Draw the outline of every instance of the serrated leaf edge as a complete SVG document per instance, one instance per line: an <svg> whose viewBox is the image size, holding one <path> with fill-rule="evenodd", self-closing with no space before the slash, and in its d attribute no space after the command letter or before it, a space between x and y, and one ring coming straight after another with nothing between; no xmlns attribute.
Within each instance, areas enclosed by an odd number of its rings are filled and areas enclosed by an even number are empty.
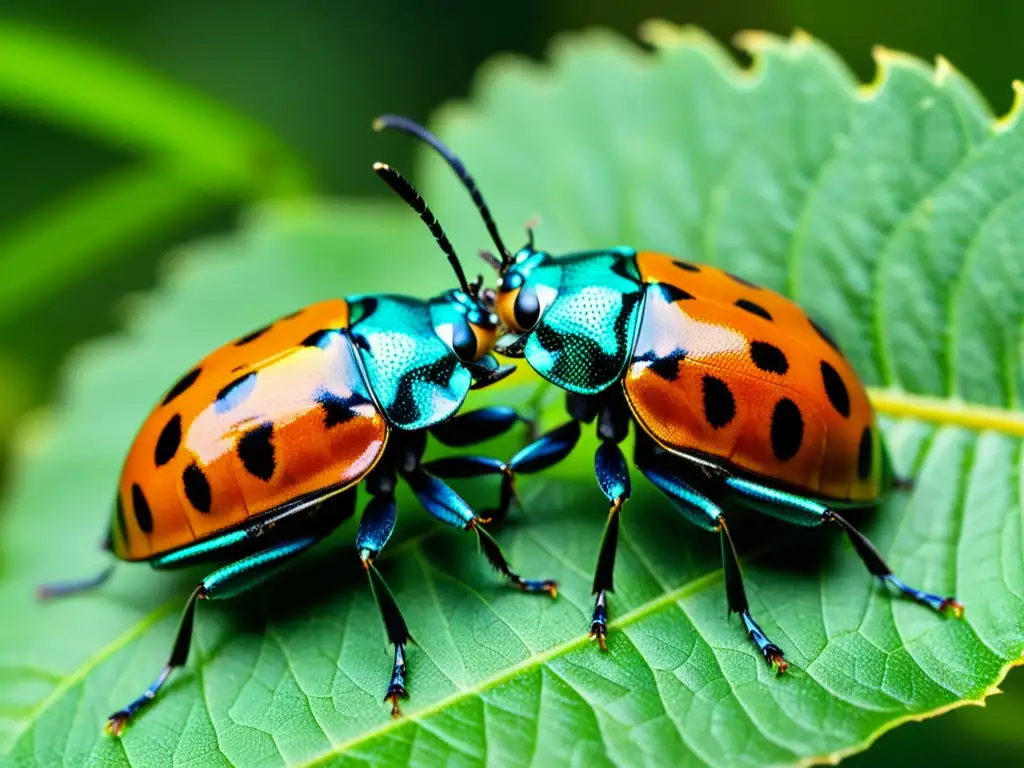
<svg viewBox="0 0 1024 768"><path fill-rule="evenodd" d="M872 733L863 741L841 750L810 757L793 764L791 768L807 768L818 765L837 765L845 758L866 750L879 738L893 729L910 722L922 722L965 706L986 706L987 700L990 696L1003 693L999 687L1011 669L1024 665L1024 655L1016 659L1013 659L1003 666L992 685L975 698L966 698L920 713L906 715L894 719Z"/></svg>
<svg viewBox="0 0 1024 768"><path fill-rule="evenodd" d="M743 67L730 57L731 67L723 75L745 79L762 68L762 59L768 50L794 56L814 46L821 45L831 52L822 42L798 26L788 37L760 30L745 30L737 33L732 40L734 47L747 53L752 57L751 67ZM870 82L861 84L856 91L861 99L872 99L883 85L890 70L897 66L908 66L915 69L926 68L932 72L932 82L939 87L957 70L946 56L938 55L933 66L916 56L880 45L872 47L872 56L876 64L875 76ZM722 52L724 48L707 33L695 27L683 26L661 19L652 19L640 24L638 35L640 40L656 49L670 49L690 45ZM1024 108L1024 81L1014 80L1011 84L1013 92L1013 102L1005 115L995 118L992 125L993 132L1002 133L1016 125Z"/></svg>

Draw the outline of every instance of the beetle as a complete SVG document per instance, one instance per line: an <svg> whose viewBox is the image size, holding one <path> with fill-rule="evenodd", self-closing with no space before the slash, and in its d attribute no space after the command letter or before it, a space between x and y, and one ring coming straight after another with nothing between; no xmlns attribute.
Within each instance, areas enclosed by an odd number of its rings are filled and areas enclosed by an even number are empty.
<svg viewBox="0 0 1024 768"><path fill-rule="evenodd" d="M633 424L635 435L634 465L695 526L720 535L728 606L740 619L763 658L780 674L789 668L782 649L770 640L751 614L722 504L732 502L802 527L834 522L845 532L867 569L886 586L941 613L961 617L964 609L958 601L914 588L897 578L873 545L840 512L875 506L892 490L911 483L896 476L865 387L831 335L791 300L721 269L672 256L622 246L556 256L535 248L532 228L527 227L528 243L514 254L507 249L475 181L459 158L433 134L405 117L388 115L376 119L374 128L402 130L431 146L446 162L470 194L498 252L483 255L499 274L494 306L507 333L495 344L498 353L525 360L543 378L566 392L569 421L526 446L508 461L499 513L506 512L513 498L513 474L537 472L564 459L578 442L582 424L595 422L599 443L594 460L597 482L610 504L593 580L594 607L589 631L604 651L621 508L632 492L629 470L620 446Z"/></svg>
<svg viewBox="0 0 1024 768"><path fill-rule="evenodd" d="M454 269L460 287L428 301L395 295L359 295L319 302L227 344L207 356L175 383L144 422L130 449L121 476L105 548L122 561L146 561L157 570L218 560L229 562L203 578L187 600L168 663L143 694L109 717L105 729L117 736L136 713L153 700L170 673L187 661L197 601L232 597L263 581L279 566L310 548L354 513L358 484L371 494L362 514L355 542L395 654L386 696L396 717L404 697L408 628L392 593L374 563L396 526L396 478L403 478L430 515L454 527L475 532L488 561L521 591L557 595L555 580L524 579L512 570L480 516L440 478L495 475L508 471L502 462L482 456L462 456L421 464L428 432L443 444L464 447L503 433L522 419L510 408L493 407L457 414L470 390L492 384L513 371L515 365L499 365L490 350L496 338L497 318L479 299L480 283L470 286L445 232L411 184L391 167L377 162L373 170L419 214ZM100 585L113 573L113 564L95 578L41 587L41 598L65 595Z"/></svg>

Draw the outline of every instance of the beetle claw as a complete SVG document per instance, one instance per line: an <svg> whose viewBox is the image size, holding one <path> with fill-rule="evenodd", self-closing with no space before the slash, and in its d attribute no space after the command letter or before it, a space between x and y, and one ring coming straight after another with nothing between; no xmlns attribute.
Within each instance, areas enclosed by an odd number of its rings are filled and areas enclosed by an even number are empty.
<svg viewBox="0 0 1024 768"><path fill-rule="evenodd" d="M120 738L129 719L130 715L126 710L121 710L110 716L105 724L104 729L107 733L117 738Z"/></svg>
<svg viewBox="0 0 1024 768"><path fill-rule="evenodd" d="M788 670L789 666L788 662L784 658L784 654L782 650L773 644L768 644L763 651L765 658L773 668L779 677Z"/></svg>

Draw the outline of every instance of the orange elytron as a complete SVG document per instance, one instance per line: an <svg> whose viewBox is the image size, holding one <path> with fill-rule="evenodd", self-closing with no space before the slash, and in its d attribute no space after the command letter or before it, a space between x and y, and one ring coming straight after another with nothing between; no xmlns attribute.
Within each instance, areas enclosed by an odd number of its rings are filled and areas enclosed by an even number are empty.
<svg viewBox="0 0 1024 768"><path fill-rule="evenodd" d="M624 246L555 257L534 247L532 231L527 245L514 254L506 248L475 183L460 160L432 134L404 117L380 117L377 127L402 129L429 144L443 157L469 191L497 248L497 256L485 255L499 275L494 307L508 332L495 346L500 353L526 360L541 376L567 392L570 421L524 448L507 463L518 473L540 471L567 456L580 436L580 423L595 422L600 443L595 458L596 479L611 505L595 573L591 633L604 649L621 506L631 496L630 473L619 445L635 425L635 465L692 523L721 535L727 599L766 661L782 673L788 666L782 650L770 640L751 615L721 503L729 499L792 523L810 526L832 521L843 529L871 573L900 592L936 610L960 616L963 607L954 600L910 587L897 578L871 543L838 512L842 509L875 505L897 482L863 384L828 333L787 298L716 268ZM506 478L503 508L512 497L510 477Z"/></svg>
<svg viewBox="0 0 1024 768"><path fill-rule="evenodd" d="M171 672L187 661L197 600L230 598L262 582L277 568L314 545L354 513L357 487L361 482L371 497L363 511L355 544L370 580L395 658L386 695L396 716L399 698L405 697L407 624L374 562L396 527L396 481L405 480L426 510L444 523L475 532L490 563L522 591L556 594L554 581L522 579L513 571L471 507L440 478L506 474L507 466L489 457L463 456L422 463L428 432L446 445L465 446L493 437L521 420L510 408L486 408L457 415L470 389L491 385L515 369L499 365L491 353L498 319L479 299L479 285L470 286L440 225L408 182L389 167L377 163L376 172L420 215L455 269L460 287L428 301L379 293L322 301L229 343L201 360L172 386L145 421L130 448L116 496L107 545L116 557L162 569L216 560L229 562L201 580L186 604L168 663L144 693L109 718L106 729L115 735L154 698ZM112 566L95 578L43 587L42 596L65 595L100 585L111 574Z"/></svg>

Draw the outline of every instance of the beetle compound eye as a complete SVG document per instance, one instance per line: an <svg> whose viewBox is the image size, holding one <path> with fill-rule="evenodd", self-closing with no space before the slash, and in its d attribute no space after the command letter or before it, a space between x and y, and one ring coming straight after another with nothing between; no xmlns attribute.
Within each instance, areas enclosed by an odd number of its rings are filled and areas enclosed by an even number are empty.
<svg viewBox="0 0 1024 768"><path fill-rule="evenodd" d="M532 286L524 286L519 292L514 305L514 316L517 325L525 331L532 329L539 319L540 307L538 296Z"/></svg>
<svg viewBox="0 0 1024 768"><path fill-rule="evenodd" d="M464 361L473 361L476 356L478 346L476 336L473 331L468 322L464 321L455 325L453 333L452 347L459 358Z"/></svg>

